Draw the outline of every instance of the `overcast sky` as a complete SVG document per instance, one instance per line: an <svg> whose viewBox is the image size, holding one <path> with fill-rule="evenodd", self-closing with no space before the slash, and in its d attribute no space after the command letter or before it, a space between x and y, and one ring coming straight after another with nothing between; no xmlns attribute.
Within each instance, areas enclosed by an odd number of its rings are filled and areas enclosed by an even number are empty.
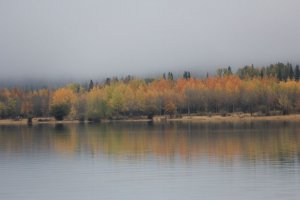
<svg viewBox="0 0 300 200"><path fill-rule="evenodd" d="M278 62L285 62L300 63L300 0L105 0L0 0L0 78L39 77L51 78L55 77L90 78L129 74L140 75L153 74L171 70L176 71L190 70L202 72L209 71L218 67L230 65L234 68L248 64L263 65Z"/></svg>

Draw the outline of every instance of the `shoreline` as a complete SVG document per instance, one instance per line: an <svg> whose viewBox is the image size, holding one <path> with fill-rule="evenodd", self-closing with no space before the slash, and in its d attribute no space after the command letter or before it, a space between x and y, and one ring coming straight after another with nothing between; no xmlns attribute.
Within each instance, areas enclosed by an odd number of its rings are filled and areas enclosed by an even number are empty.
<svg viewBox="0 0 300 200"><path fill-rule="evenodd" d="M217 115L207 116L193 115L191 116L185 115L180 118L169 118L169 116L154 116L153 120L141 118L130 119L130 118L126 119L110 120L103 120L99 123L120 122L158 122L158 123L163 122L193 122L197 123L220 122L240 122L263 121L283 121L296 122L300 122L300 114L281 115L269 116L252 116L249 114L231 114L233 115L225 116ZM54 118L34 118L32 121L32 125L45 124L77 124L82 123L84 124L95 123L86 121L83 122L78 120L71 120L55 121ZM27 125L27 119L18 120L8 119L0 119L0 125Z"/></svg>
<svg viewBox="0 0 300 200"><path fill-rule="evenodd" d="M215 115L210 117L211 116L185 116L180 119L171 119L168 121L182 121L201 122L238 122L257 121L281 121L300 122L300 114L281 115L267 116L253 116L246 114L241 115L235 114L228 116Z"/></svg>

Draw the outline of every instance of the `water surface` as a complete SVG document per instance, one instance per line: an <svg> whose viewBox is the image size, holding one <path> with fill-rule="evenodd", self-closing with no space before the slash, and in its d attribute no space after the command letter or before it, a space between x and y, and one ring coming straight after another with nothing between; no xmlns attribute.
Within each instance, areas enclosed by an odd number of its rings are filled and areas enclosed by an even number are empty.
<svg viewBox="0 0 300 200"><path fill-rule="evenodd" d="M68 199L72 200L81 199L169 199L173 200L192 199L226 199L230 200L251 199L300 199L300 125L296 123L280 122L206 123L183 123L179 122L162 124L136 123L121 123L74 125L38 125L30 127L24 126L0 126L0 199L29 200L37 199L50 200Z"/></svg>

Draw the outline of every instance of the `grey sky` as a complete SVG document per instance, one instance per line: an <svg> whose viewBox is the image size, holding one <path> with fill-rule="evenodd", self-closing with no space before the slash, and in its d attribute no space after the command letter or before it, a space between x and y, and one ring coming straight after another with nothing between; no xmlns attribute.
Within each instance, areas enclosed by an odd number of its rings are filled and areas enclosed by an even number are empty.
<svg viewBox="0 0 300 200"><path fill-rule="evenodd" d="M265 65L279 61L284 62L300 63L300 0L108 0L104 1L96 0L0 0L0 77L10 77L14 78L23 77L74 77L90 78L131 74L140 75L158 73L171 70L176 71L191 70L202 72L221 66L229 66L238 67L246 64Z"/></svg>

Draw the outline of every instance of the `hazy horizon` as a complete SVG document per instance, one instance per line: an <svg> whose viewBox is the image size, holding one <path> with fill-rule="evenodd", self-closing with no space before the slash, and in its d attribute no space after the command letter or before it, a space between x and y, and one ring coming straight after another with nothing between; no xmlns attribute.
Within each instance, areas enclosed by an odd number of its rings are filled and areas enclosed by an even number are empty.
<svg viewBox="0 0 300 200"><path fill-rule="evenodd" d="M102 79L106 77L132 75L145 77L152 76L171 71L178 73L188 70L198 74L215 71L216 68L230 66L234 69L247 65L263 66L278 62L290 62L295 65L300 63L299 53L300 39L299 7L300 1L292 0L281 1L267 0L231 0L227 1L215 0L189 0L185 1L173 0L164 0L142 1L135 0L121 1L117 0L105 1L90 0L82 1L75 1L67 0L61 1L53 0L37 1L5 0L0 2L0 76L1 80L32 79Z"/></svg>

